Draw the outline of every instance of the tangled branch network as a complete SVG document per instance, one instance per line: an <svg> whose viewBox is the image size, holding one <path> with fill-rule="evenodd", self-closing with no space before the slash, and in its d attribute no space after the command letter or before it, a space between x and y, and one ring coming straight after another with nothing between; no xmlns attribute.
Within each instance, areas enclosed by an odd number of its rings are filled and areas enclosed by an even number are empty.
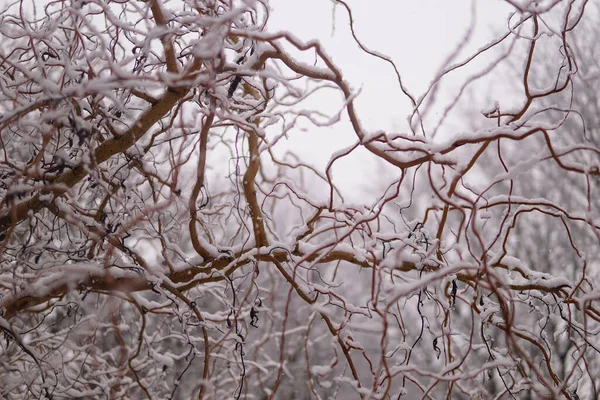
<svg viewBox="0 0 600 400"><path fill-rule="evenodd" d="M288 31L271 31L272 9L267 0L27 1L4 1L0 7L0 331L0 397L8 399L334 399L412 399L597 398L600 385L598 278L600 141L594 139L599 125L575 106L581 103L599 105L597 97L581 97L586 88L597 87L598 63L583 52L575 34L598 13L585 1L508 1L513 11L502 34L460 62L444 67L421 97L412 96L393 59L367 47L359 38L351 2L335 1L336 15L342 16L362 54L395 72L398 97L386 101L411 102L406 133L365 129L357 103L359 96L318 39L306 41ZM513 61L514 104L470 114L460 133L441 137L431 119L440 84L483 59L489 62L452 95L457 97L436 121L441 130L464 98L468 102L469 89ZM344 187L331 171L358 154L389 172L388 181L374 182L364 203L344 200ZM321 166L287 144L312 129L339 130L345 139ZM323 94L338 96L332 113L315 106ZM465 53L461 43L453 56Z"/></svg>

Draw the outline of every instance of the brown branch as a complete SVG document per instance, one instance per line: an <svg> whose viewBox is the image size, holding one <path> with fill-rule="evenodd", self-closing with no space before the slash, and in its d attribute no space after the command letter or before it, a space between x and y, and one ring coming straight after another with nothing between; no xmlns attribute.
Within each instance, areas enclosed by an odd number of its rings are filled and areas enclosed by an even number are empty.
<svg viewBox="0 0 600 400"><path fill-rule="evenodd" d="M256 133L249 130L247 133L250 157L248 164L248 168L243 177L243 182L244 194L248 203L250 215L252 222L253 231L257 247L264 247L268 246L268 242L262 214L257 199L255 185L255 179L260 167L260 155L258 149L258 137Z"/></svg>
<svg viewBox="0 0 600 400"><path fill-rule="evenodd" d="M160 39L163 46L166 60L167 71L171 73L177 74L179 72L176 58L170 34L163 34ZM151 0L150 2L151 10L157 25L165 29L168 29L161 6L158 0Z"/></svg>
<svg viewBox="0 0 600 400"><path fill-rule="evenodd" d="M204 186L208 139L208 134L213 123L215 115L214 109L216 105L216 101L213 96L211 99L211 108L210 112L204 121L200 135L200 141L199 156L196 177L196 182L192 190L188 204L188 208L190 215L189 227L190 233L190 238L193 246L196 252L205 259L210 259L210 252L201 245L199 238L199 234L197 229L198 217L198 207L197 202L199 193Z"/></svg>

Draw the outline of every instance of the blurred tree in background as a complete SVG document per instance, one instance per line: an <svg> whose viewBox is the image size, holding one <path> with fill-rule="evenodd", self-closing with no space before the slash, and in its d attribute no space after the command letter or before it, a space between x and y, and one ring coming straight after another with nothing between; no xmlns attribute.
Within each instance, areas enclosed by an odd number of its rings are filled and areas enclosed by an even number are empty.
<svg viewBox="0 0 600 400"><path fill-rule="evenodd" d="M504 142L498 149L504 162L519 167L519 178L502 182L502 190L510 191L514 197L543 200L544 206L524 211L512 228L516 233L505 242L508 251L522 261L540 271L557 276L565 277L570 281L582 285L581 290L587 293L593 292L593 282L599 278L597 261L600 256L598 229L594 224L599 207L599 182L595 172L599 160L597 150L600 144L600 119L599 115L600 65L597 58L600 48L597 38L596 20L600 9L596 2L586 4L585 16L564 33L567 41L557 32L540 30L531 64L527 81L532 93L542 94L532 102L527 118L521 123L525 126L543 126L547 133L516 142ZM600 367L597 352L600 344L593 329L586 328L584 317L579 324L565 324L564 319L577 319L577 313L567 317L572 311L548 297L528 294L529 303L522 313L530 312L530 322L523 322L532 330L537 330L537 342L523 343L532 361L540 366L544 376L564 381L572 381L571 385L581 398L599 398L600 382L592 373ZM511 60L507 65L509 79L505 83L507 89L517 93L525 88L522 65ZM489 154L490 164L482 169L493 181L501 169L496 154ZM579 164L589 169L578 174L567 166ZM561 163L555 161L550 144L560 156ZM537 398L535 392L529 391L527 398ZM489 117L497 118L498 111ZM549 20L556 22L556 14ZM582 377L589 373L588 381ZM493 336L499 340L497 331Z"/></svg>

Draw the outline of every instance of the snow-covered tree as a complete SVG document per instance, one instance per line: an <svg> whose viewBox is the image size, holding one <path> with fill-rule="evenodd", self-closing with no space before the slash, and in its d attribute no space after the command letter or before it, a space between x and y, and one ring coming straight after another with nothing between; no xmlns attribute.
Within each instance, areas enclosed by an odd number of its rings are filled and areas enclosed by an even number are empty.
<svg viewBox="0 0 600 400"><path fill-rule="evenodd" d="M421 96L412 95L394 60L361 42L350 2L334 1L360 50L396 73L394 84L412 104L405 132L366 129L356 102L361 97L319 39L303 40L292 32L270 29L271 7L267 0L32 1L1 2L0 17L0 331L0 395L5 398L297 399L356 398L560 398L597 397L599 311L596 306L598 262L583 249L598 247L600 220L596 201L600 146L588 137L572 106L547 102L556 96L577 97L580 71L593 70L594 57L584 57L570 41L589 11L587 1L507 1L514 11L498 37L455 63L447 63ZM509 104L499 103L444 137L436 133L454 108L434 114L441 85L459 75L465 84L451 94L458 102L483 76L493 82L501 64L523 65L514 81L523 82ZM366 164L377 162L387 172L373 178L368 193L349 200L338 167L359 153ZM288 144L312 130L345 137L321 166ZM563 202L566 185L546 194L524 190L548 167L584 189L571 194L577 201ZM531 75L555 59L559 66L542 81ZM566 245L558 251L545 245L549 237ZM535 224L551 227L541 236ZM459 43L454 59L467 48Z"/></svg>

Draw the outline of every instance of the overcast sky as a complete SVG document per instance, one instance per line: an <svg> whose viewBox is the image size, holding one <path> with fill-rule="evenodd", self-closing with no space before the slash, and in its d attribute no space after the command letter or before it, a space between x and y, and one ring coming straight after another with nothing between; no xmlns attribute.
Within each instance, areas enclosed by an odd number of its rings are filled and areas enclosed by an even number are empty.
<svg viewBox="0 0 600 400"><path fill-rule="evenodd" d="M469 31L473 30L468 44L452 62L460 61L506 30L508 17L511 10L504 1L482 0L425 0L421 1L391 0L356 1L349 0L349 4L354 12L356 33L366 46L388 56L394 60L408 89L418 98L422 95L448 58ZM385 129L389 128L406 129L406 117L412 110L409 101L400 93L393 70L389 65L362 52L351 39L348 16L344 8L330 0L308 0L301 2L291 2L287 0L272 0L273 13L270 22L270 29L288 30L305 40L318 39L341 68L348 80L362 90L358 100L362 115L369 115L364 122L374 129Z"/></svg>
<svg viewBox="0 0 600 400"><path fill-rule="evenodd" d="M415 98L420 98L438 74L447 66L463 60L506 31L511 10L504 1L484 0L427 0L419 1L397 0L348 0L355 19L355 31L364 45L393 59L407 88ZM348 15L344 7L329 0L308 0L300 2L285 0L273 0L269 30L287 30L305 40L318 39L355 89L361 91L356 101L361 121L366 129L400 132L410 132L407 120L413 109L409 100L401 92L392 67L388 63L363 53L351 38ZM318 165L326 163L332 152L352 143L356 138L343 123L332 130L318 130L307 125L307 131L300 135L291 135L289 145L307 157L313 157ZM442 81L439 94L426 122L427 128L432 130L462 84L465 78L479 71L490 62L494 52ZM368 186L380 171L381 165L375 165L366 160L364 151L357 151L355 155L335 165L335 177L346 186ZM458 111L441 128L435 140L444 140L456 130L466 130L470 126L457 119ZM489 104L476 103L477 112L494 104L494 93L487 93L484 98L489 97ZM327 95L321 95L323 109L331 104ZM483 80L478 85L488 88L490 83ZM460 52L455 53L460 43L465 43ZM306 60L315 59L311 53ZM453 53L456 57L448 59ZM320 145L316 149L316 140Z"/></svg>

